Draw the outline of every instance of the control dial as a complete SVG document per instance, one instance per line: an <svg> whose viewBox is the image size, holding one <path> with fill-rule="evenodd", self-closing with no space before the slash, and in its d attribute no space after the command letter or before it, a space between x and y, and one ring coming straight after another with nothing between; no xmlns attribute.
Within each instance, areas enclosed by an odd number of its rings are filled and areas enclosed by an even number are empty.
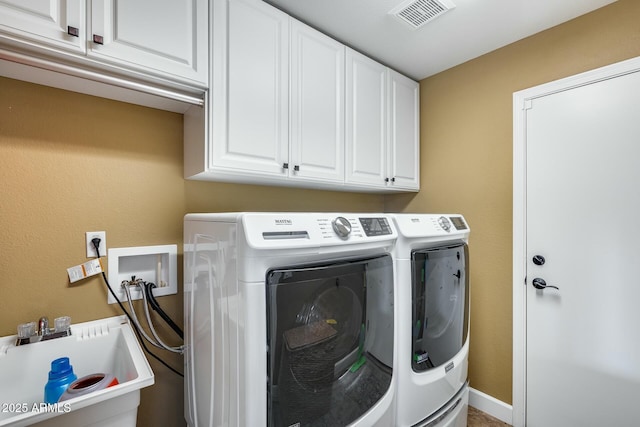
<svg viewBox="0 0 640 427"><path fill-rule="evenodd" d="M449 232L451 227L451 223L450 222L446 217L443 216L438 219L438 222L442 229L446 231L447 232Z"/></svg>
<svg viewBox="0 0 640 427"><path fill-rule="evenodd" d="M341 217L336 217L332 222L332 226L334 231L339 237L344 238L348 237L351 232L352 228L351 224L347 218Z"/></svg>

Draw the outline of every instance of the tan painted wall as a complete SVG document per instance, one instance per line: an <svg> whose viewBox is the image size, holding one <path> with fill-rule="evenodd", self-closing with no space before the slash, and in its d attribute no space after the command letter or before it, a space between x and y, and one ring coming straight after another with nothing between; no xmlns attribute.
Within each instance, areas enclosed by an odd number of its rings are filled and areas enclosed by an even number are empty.
<svg viewBox="0 0 640 427"><path fill-rule="evenodd" d="M73 285L68 284L66 268L85 262L84 231L106 230L108 247L123 247L178 243L181 254L183 215L188 212L205 211L301 211L318 210L382 211L384 196L184 181L183 176L182 115L175 114L78 94L0 77L0 336L13 335L17 324L47 315L51 320L61 315L70 315L74 323L122 314L117 308L106 304L106 288L99 277L91 278ZM183 380L151 359L157 384L143 390L139 417L141 426L179 426L183 421ZM182 282L180 278L179 295L160 298L160 304L182 325ZM182 370L182 359L156 350L174 366ZM172 333L165 328L165 339L174 342ZM179 278L183 273L179 256Z"/></svg>
<svg viewBox="0 0 640 427"><path fill-rule="evenodd" d="M464 214L471 227L470 247L471 312L470 385L509 404L512 400L512 124L512 93L517 91L640 55L640 2L636 0L621 0L611 5L421 81L421 155L422 189L419 194L386 197L387 211L430 212L458 212Z"/></svg>

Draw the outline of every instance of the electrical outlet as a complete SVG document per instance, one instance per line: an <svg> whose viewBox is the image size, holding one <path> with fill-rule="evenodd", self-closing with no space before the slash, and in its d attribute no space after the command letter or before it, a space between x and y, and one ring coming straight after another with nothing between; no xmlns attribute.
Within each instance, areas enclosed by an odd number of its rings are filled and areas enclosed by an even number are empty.
<svg viewBox="0 0 640 427"><path fill-rule="evenodd" d="M107 256L106 235L106 231L94 231L92 232L86 232L86 252L88 258L93 258L97 257L95 248L91 240L96 237L101 239L99 246L99 252L101 257Z"/></svg>

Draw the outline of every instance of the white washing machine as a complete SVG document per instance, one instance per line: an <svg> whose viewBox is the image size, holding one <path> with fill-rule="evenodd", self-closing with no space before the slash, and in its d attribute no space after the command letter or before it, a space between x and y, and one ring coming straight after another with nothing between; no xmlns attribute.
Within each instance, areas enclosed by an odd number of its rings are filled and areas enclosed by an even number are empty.
<svg viewBox="0 0 640 427"><path fill-rule="evenodd" d="M400 214L391 214L399 234L394 253L396 276L397 330L395 369L397 384L396 426L429 427L465 427L467 423L468 395L469 307L468 252L467 244L470 230L462 215Z"/></svg>
<svg viewBox="0 0 640 427"><path fill-rule="evenodd" d="M230 213L226 214L187 214L184 221L185 387L185 417L189 426L226 426L237 427L272 426L370 426L389 427L394 425L395 391L396 383L393 370L394 350L394 280L392 252L397 235L393 221L383 214L269 213Z"/></svg>

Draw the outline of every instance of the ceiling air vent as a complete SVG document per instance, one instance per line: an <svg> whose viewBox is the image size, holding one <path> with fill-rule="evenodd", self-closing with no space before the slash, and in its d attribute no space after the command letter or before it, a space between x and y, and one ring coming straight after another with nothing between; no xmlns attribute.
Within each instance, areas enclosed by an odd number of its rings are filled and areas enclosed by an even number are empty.
<svg viewBox="0 0 640 427"><path fill-rule="evenodd" d="M410 25L412 28L417 29L440 16L450 10L455 8L455 4L447 0L410 0L402 3L388 13L393 15L402 21Z"/></svg>

